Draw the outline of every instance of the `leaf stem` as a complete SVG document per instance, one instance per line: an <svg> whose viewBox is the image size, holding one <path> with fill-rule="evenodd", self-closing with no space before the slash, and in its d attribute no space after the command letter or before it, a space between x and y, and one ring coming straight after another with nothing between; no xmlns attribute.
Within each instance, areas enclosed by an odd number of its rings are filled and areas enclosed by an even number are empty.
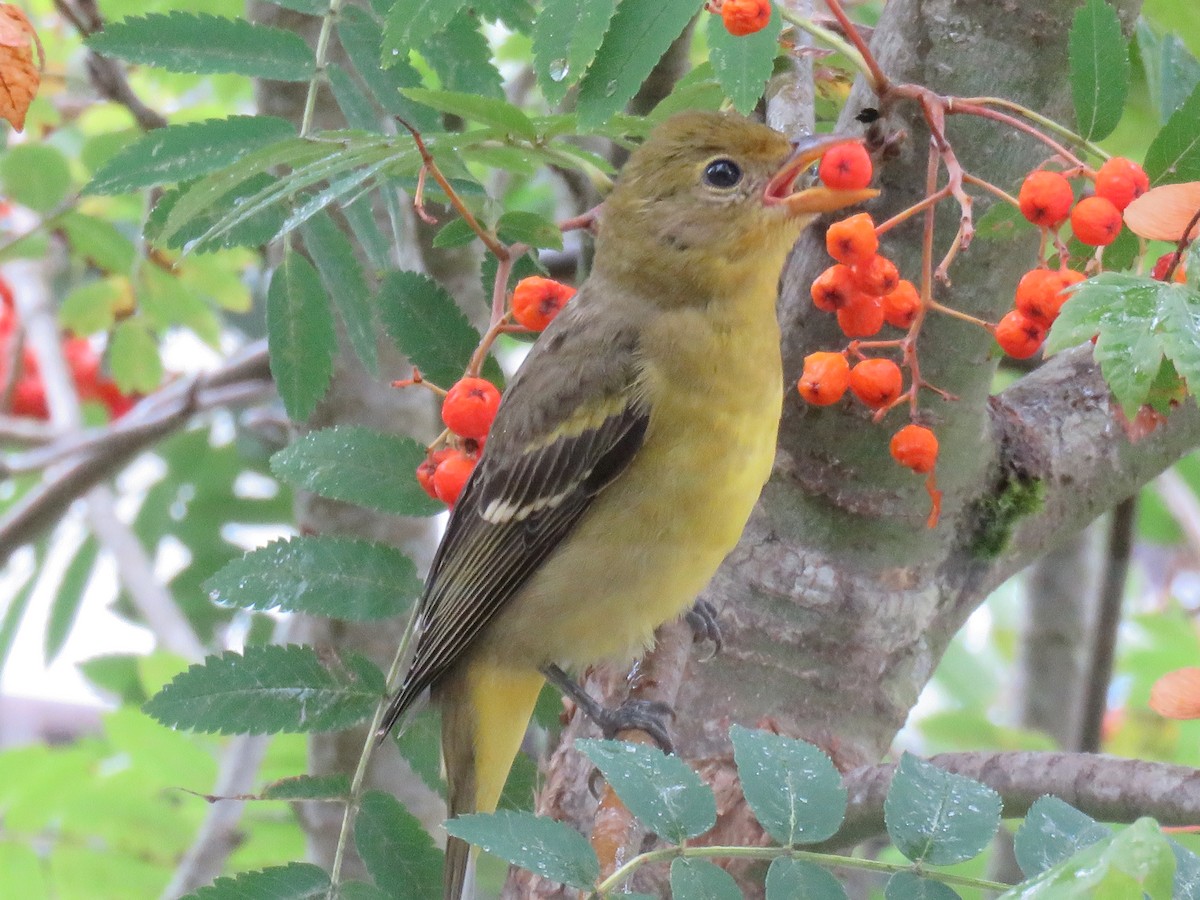
<svg viewBox="0 0 1200 900"><path fill-rule="evenodd" d="M340 11L343 0L330 0L328 10L323 18L317 41L314 71L308 85L299 133L301 137L306 137L311 133L315 109L316 96L321 83L325 80L326 59L332 26Z"/></svg>

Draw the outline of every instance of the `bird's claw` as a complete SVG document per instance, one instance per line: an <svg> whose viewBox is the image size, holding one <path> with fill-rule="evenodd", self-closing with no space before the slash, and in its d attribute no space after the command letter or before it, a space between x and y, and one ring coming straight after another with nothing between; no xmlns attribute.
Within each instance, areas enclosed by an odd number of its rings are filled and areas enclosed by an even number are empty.
<svg viewBox="0 0 1200 900"><path fill-rule="evenodd" d="M629 698L614 708L602 708L592 717L600 729L605 738L614 739L621 732L628 730L639 730L650 736L663 752L669 754L674 753L674 746L666 725L667 720L675 717L674 710L667 704L661 702Z"/></svg>
<svg viewBox="0 0 1200 900"><path fill-rule="evenodd" d="M710 659L723 650L723 639L716 608L710 603L704 600L697 600L692 607L684 616L685 620L691 628L696 642L710 642L713 646L712 652L703 658Z"/></svg>

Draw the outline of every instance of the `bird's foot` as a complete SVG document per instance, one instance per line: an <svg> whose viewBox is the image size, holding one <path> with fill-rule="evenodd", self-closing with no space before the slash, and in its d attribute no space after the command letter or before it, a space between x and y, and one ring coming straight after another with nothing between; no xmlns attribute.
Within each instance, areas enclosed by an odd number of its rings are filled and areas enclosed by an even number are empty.
<svg viewBox="0 0 1200 900"><path fill-rule="evenodd" d="M684 614L684 619L692 629L695 642L712 644L712 650L701 659L706 661L722 651L723 647L723 638L716 608L710 603L699 598L690 610Z"/></svg>
<svg viewBox="0 0 1200 900"><path fill-rule="evenodd" d="M556 665L542 666L542 674L565 695L571 698L580 710L599 727L605 738L612 739L625 730L636 730L644 732L657 744L662 751L669 754L675 751L666 722L674 716L674 711L669 705L661 702L629 698L614 708L606 707L590 695L579 684Z"/></svg>

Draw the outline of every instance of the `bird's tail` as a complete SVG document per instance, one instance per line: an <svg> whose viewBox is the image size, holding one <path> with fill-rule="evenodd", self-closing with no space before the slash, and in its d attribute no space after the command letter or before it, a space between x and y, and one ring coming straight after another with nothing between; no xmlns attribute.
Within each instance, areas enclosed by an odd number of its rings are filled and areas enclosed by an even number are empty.
<svg viewBox="0 0 1200 900"><path fill-rule="evenodd" d="M537 671L503 668L472 659L437 685L436 698L442 712L442 746L448 786L450 817L473 812L494 812L545 679ZM444 900L472 900L464 891L473 880L474 856L468 844L451 836L447 842L444 872Z"/></svg>

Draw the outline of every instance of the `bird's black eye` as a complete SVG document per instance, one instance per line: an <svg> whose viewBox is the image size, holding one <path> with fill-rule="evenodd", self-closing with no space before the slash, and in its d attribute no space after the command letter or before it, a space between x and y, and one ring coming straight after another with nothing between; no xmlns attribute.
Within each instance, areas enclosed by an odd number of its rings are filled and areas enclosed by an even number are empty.
<svg viewBox="0 0 1200 900"><path fill-rule="evenodd" d="M742 177L742 170L735 162L729 159L721 158L708 163L703 174L704 181L711 186L722 189L731 188L738 184Z"/></svg>

